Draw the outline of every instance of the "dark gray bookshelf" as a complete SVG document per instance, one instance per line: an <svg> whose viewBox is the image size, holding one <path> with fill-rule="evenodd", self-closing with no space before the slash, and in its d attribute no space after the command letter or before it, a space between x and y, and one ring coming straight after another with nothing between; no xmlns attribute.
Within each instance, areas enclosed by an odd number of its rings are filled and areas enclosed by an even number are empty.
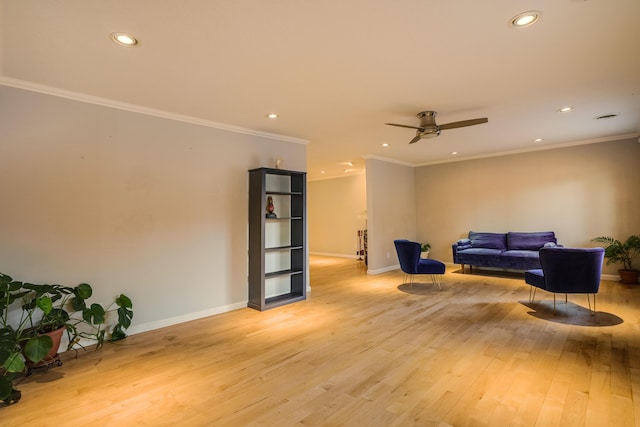
<svg viewBox="0 0 640 427"><path fill-rule="evenodd" d="M306 224L306 173L281 169L260 168L249 170L249 290L248 307L262 311L306 299L306 267L305 256L306 240L305 236ZM267 217L267 199L270 195L273 200L277 217Z"/></svg>

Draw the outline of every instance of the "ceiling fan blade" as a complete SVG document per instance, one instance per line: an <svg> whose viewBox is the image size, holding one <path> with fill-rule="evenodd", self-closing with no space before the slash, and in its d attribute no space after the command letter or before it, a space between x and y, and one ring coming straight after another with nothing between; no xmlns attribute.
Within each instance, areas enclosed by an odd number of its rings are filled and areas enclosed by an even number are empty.
<svg viewBox="0 0 640 427"><path fill-rule="evenodd" d="M419 141L422 137L421 133L417 133L415 137L408 143L411 144L412 144Z"/></svg>
<svg viewBox="0 0 640 427"><path fill-rule="evenodd" d="M441 130L457 128L475 125L486 123L488 122L488 118L477 118L479 119L474 119L455 122L439 125L439 127Z"/></svg>
<svg viewBox="0 0 640 427"><path fill-rule="evenodd" d="M387 125L399 127L414 129L418 130L422 130L424 128L414 126L398 124L390 123L385 123L385 125Z"/></svg>

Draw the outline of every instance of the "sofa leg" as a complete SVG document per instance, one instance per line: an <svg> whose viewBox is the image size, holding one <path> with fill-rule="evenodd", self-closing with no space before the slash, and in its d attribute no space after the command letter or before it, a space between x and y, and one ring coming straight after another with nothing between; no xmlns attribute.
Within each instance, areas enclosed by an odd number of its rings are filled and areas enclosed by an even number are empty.
<svg viewBox="0 0 640 427"><path fill-rule="evenodd" d="M461 268L462 274L465 274L465 265L463 264L461 264Z"/></svg>

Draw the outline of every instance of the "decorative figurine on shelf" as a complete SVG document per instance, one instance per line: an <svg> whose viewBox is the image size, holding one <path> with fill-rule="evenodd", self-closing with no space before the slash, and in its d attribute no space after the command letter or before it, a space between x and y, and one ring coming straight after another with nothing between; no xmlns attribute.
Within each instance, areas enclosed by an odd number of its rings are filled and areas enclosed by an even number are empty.
<svg viewBox="0 0 640 427"><path fill-rule="evenodd" d="M267 199L266 214L266 218L277 218L277 215L276 215L272 196L268 196Z"/></svg>

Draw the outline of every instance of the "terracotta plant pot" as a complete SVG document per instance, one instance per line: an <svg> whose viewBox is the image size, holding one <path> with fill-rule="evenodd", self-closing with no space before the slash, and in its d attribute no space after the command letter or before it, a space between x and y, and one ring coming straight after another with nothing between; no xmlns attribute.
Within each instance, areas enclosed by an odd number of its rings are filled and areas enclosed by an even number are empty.
<svg viewBox="0 0 640 427"><path fill-rule="evenodd" d="M62 335L65 330L64 326L56 330L49 332L41 334L51 336L53 342L53 346L47 355L40 361L36 363L31 362L27 359L26 364L29 369L38 367L49 366L55 363L59 365L61 364L58 355L58 350L60 346Z"/></svg>
<svg viewBox="0 0 640 427"><path fill-rule="evenodd" d="M638 270L624 270L622 269L618 271L621 278L621 283L626 284L637 284L640 273L640 271Z"/></svg>

